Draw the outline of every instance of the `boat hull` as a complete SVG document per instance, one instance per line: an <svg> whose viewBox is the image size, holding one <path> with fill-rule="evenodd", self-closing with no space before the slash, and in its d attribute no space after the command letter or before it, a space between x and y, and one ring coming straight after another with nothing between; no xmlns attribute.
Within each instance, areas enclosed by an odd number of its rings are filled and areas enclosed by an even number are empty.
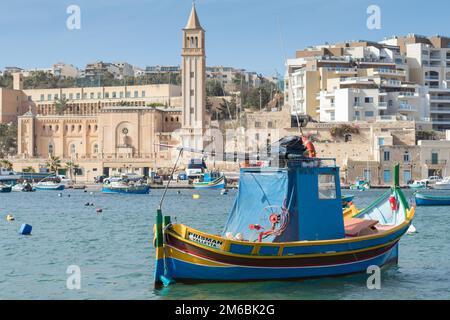
<svg viewBox="0 0 450 320"><path fill-rule="evenodd" d="M119 188L103 187L102 189L102 193L111 194L149 194L150 190L150 186L146 186L144 187L135 187L123 188Z"/></svg>
<svg viewBox="0 0 450 320"><path fill-rule="evenodd" d="M34 188L35 190L46 191L61 191L65 189L64 186L65 185L49 186L43 186L35 185Z"/></svg>
<svg viewBox="0 0 450 320"><path fill-rule="evenodd" d="M0 193L8 193L12 191L12 187L10 186L3 186L5 187L0 187Z"/></svg>
<svg viewBox="0 0 450 320"><path fill-rule="evenodd" d="M259 243L237 242L228 243L225 239L201 233L197 234L195 230L179 228L186 236L184 237L172 231L164 231L164 252L157 261L157 265L161 266L166 265L166 273L176 281L201 282L268 280L295 279L336 276L362 272L366 272L370 265L382 266L389 263L396 263L398 258L398 243L402 235L406 233L410 224L408 223L387 234L376 237L368 237L360 239L349 238L336 241L324 241L319 244L309 244L304 242L290 243ZM161 270L156 274L164 272Z"/></svg>
<svg viewBox="0 0 450 320"><path fill-rule="evenodd" d="M415 199L417 207L418 206L450 206L450 196L429 196L420 194L416 194Z"/></svg>
<svg viewBox="0 0 450 320"><path fill-rule="evenodd" d="M280 280L327 277L366 272L369 266L375 265L380 267L389 263L397 263L398 259L398 242L386 251L367 258L356 261L344 263L334 263L322 265L282 267L274 266L270 267L256 266L211 265L209 260L196 258L196 262L189 262L185 259L168 258L167 263L169 274L176 280L180 282L194 282L249 281ZM184 255L181 251L177 255Z"/></svg>
<svg viewBox="0 0 450 320"><path fill-rule="evenodd" d="M224 177L223 176L211 182L195 182L193 183L193 187L196 189L224 189L226 186L226 182Z"/></svg>
<svg viewBox="0 0 450 320"><path fill-rule="evenodd" d="M432 185L433 190L434 189L441 190L450 190L450 184L436 184Z"/></svg>

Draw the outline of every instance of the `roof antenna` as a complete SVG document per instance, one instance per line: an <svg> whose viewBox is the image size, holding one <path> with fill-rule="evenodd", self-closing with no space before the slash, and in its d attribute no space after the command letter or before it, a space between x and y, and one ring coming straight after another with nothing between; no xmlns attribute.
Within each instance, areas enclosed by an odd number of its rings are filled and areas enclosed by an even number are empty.
<svg viewBox="0 0 450 320"><path fill-rule="evenodd" d="M277 16L279 33L280 40L280 44L283 52L285 65L288 66L286 53L284 41L282 33L280 20L280 16ZM297 125L299 133L299 134L302 138L303 135L302 128L298 114L298 113L297 109L295 112ZM288 71L288 82L290 94L289 94L293 99L293 92L291 82L291 77L289 74L289 69Z"/></svg>

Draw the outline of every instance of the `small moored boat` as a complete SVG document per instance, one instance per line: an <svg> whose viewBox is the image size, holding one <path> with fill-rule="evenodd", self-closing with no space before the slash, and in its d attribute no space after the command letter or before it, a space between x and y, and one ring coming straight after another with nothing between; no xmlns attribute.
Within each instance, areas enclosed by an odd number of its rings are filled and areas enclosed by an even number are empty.
<svg viewBox="0 0 450 320"><path fill-rule="evenodd" d="M224 175L218 174L205 173L202 180L196 179L193 183L193 187L196 189L225 189L226 187L226 180Z"/></svg>
<svg viewBox="0 0 450 320"><path fill-rule="evenodd" d="M147 184L136 182L131 182L121 178L116 178L112 178L104 179L104 183L102 189L102 193L113 194L147 194L150 192L150 188Z"/></svg>
<svg viewBox="0 0 450 320"><path fill-rule="evenodd" d="M420 180L412 182L414 183L408 184L408 188L417 190L418 189L427 189L428 187L428 182L425 178L425 180Z"/></svg>
<svg viewBox="0 0 450 320"><path fill-rule="evenodd" d="M8 193L12 191L12 187L11 185L7 185L2 183L0 183L0 193Z"/></svg>
<svg viewBox="0 0 450 320"><path fill-rule="evenodd" d="M12 187L12 191L17 192L33 192L37 190L28 182L24 182L22 183L17 184Z"/></svg>
<svg viewBox="0 0 450 320"><path fill-rule="evenodd" d="M446 206L450 205L450 195L427 195L420 193L416 193L415 196L415 201L417 206Z"/></svg>
<svg viewBox="0 0 450 320"><path fill-rule="evenodd" d="M34 185L34 187L36 190L51 191L57 191L64 190L64 185L51 180L49 181L41 181Z"/></svg>
<svg viewBox="0 0 450 320"><path fill-rule="evenodd" d="M438 181L434 184L432 186L433 189L444 190L450 190L450 177L446 177L440 181Z"/></svg>

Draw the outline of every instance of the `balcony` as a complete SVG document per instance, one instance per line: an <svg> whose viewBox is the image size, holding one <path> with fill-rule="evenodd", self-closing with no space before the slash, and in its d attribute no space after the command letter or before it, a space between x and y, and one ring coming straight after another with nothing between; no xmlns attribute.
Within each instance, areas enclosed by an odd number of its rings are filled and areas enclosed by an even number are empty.
<svg viewBox="0 0 450 320"><path fill-rule="evenodd" d="M399 98L412 97L418 97L418 94L415 92L410 92L402 91L404 92L399 92L398 95Z"/></svg>
<svg viewBox="0 0 450 320"><path fill-rule="evenodd" d="M374 74L386 75L401 76L406 76L406 71L402 70L390 69L375 69L374 72Z"/></svg>
<svg viewBox="0 0 450 320"><path fill-rule="evenodd" d="M450 104L450 96L430 96L430 101L445 102L449 102Z"/></svg>
<svg viewBox="0 0 450 320"><path fill-rule="evenodd" d="M355 74L356 72L356 70L352 68L338 67L328 67L326 71L333 72L340 74Z"/></svg>
<svg viewBox="0 0 450 320"><path fill-rule="evenodd" d="M383 110L387 110L388 106L388 102L379 102L378 105L378 109Z"/></svg>
<svg viewBox="0 0 450 320"><path fill-rule="evenodd" d="M417 111L415 107L409 104L400 104L398 110L399 108L399 111L413 112Z"/></svg>
<svg viewBox="0 0 450 320"><path fill-rule="evenodd" d="M447 164L447 160L426 160L425 162L427 166L445 166Z"/></svg>
<svg viewBox="0 0 450 320"><path fill-rule="evenodd" d="M401 87L401 81L395 80L385 80L381 82L382 87L383 86L390 87Z"/></svg>
<svg viewBox="0 0 450 320"><path fill-rule="evenodd" d="M440 107L433 107L435 108L431 108L430 112L436 114L450 114L450 107L444 107L438 108Z"/></svg>

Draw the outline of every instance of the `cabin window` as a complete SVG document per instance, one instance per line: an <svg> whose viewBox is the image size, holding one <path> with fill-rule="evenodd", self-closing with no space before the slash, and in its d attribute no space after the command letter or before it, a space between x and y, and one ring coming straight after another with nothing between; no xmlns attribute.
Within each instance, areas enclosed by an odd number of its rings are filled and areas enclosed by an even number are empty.
<svg viewBox="0 0 450 320"><path fill-rule="evenodd" d="M319 199L327 200L332 199L336 199L336 186L335 175L331 174L320 174L318 177L318 189Z"/></svg>

